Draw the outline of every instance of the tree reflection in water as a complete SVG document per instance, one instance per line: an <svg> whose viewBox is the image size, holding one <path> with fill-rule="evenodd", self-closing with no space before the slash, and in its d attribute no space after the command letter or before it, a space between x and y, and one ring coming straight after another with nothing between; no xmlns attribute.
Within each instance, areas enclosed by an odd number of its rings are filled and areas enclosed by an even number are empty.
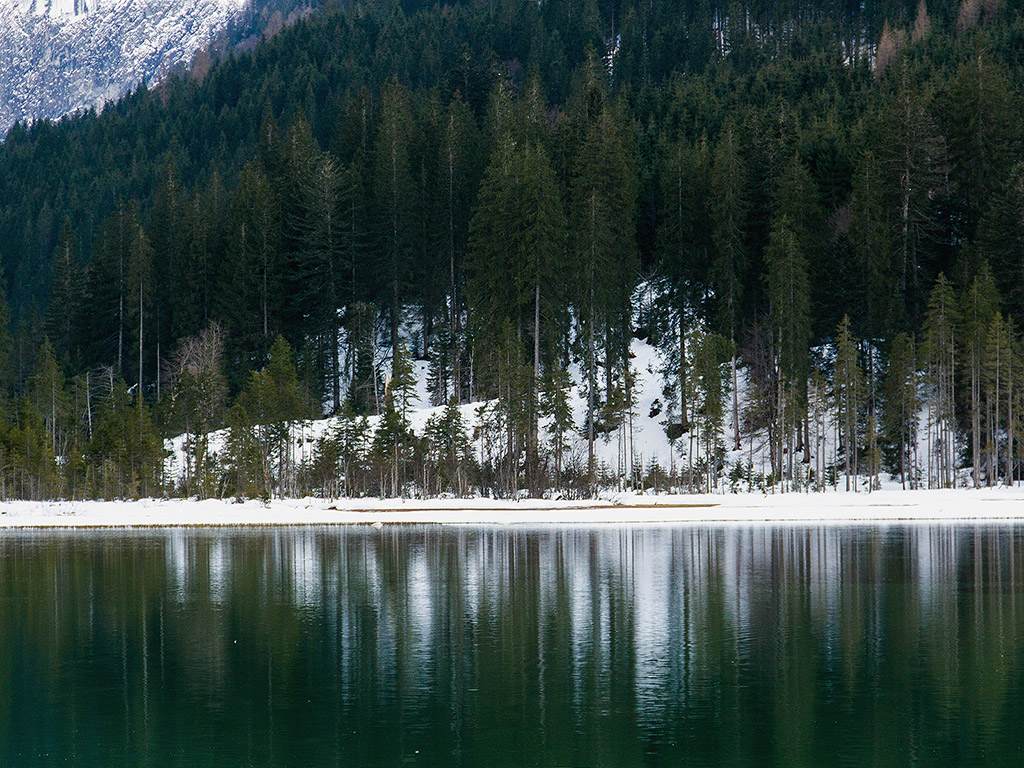
<svg viewBox="0 0 1024 768"><path fill-rule="evenodd" d="M742 527L456 528L422 527L3 534L0 546L0 765L286 766L764 765L1017 765L1024 747L1021 649L1024 630L1021 527L944 525L933 527Z"/></svg>

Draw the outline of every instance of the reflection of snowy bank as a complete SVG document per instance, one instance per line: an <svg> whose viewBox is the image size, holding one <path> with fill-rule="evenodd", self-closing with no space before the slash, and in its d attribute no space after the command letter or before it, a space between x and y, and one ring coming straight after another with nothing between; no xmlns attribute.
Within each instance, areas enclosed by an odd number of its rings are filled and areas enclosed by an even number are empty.
<svg viewBox="0 0 1024 768"><path fill-rule="evenodd" d="M960 520L1024 520L1024 487L975 490L881 491L873 493L745 494L666 496L640 496L619 494L600 501L563 502L546 500L503 501L487 499L351 499L332 502L320 499L277 500L267 505L252 501L241 504L217 500L144 500L129 502L40 502L18 501L0 503L0 527L122 527L279 525L388 524L432 523L467 525L506 525L583 524L816 522L855 523ZM317 574L300 574L296 581L298 590L316 590Z"/></svg>

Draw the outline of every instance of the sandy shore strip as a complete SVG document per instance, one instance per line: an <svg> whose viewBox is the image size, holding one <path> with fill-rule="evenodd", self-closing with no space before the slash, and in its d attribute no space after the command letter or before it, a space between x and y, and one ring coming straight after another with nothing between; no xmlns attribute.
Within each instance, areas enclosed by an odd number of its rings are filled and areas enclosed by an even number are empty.
<svg viewBox="0 0 1024 768"><path fill-rule="evenodd" d="M974 490L896 491L888 490L871 493L775 494L733 494L658 496L619 494L597 501L454 499L312 499L237 502L222 500L63 501L59 502L12 501L0 503L0 528L112 528L391 524L499 525L710 524L880 524L918 522L997 521L1024 521L1024 487Z"/></svg>

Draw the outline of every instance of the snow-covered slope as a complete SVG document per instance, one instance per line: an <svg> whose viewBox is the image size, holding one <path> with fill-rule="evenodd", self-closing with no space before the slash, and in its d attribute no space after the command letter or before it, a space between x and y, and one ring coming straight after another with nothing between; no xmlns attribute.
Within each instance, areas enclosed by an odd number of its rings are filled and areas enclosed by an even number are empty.
<svg viewBox="0 0 1024 768"><path fill-rule="evenodd" d="M0 137L17 119L55 118L76 110L100 106L106 101L117 97L143 80L155 80L179 63L188 63L197 49L206 46L244 6L244 0L0 0Z"/></svg>
<svg viewBox="0 0 1024 768"><path fill-rule="evenodd" d="M646 477L652 464L676 476L691 474L697 484L708 459L706 439L691 429L673 442L668 439L666 425L679 417L669 415L664 388L668 362L663 351L638 338L631 342L631 368L634 375L635 407L623 426L596 438L595 453L604 497L614 497L636 487L629 477ZM752 433L742 429L737 450L730 391L726 395L726 409L720 444L725 453L719 456L717 478L702 489L726 493L772 490L764 487L765 478L772 472L767 428L759 428ZM825 403L825 412L811 419L808 451L801 450L794 462L794 477L807 478L812 471L836 492L846 487L837 453L834 409ZM569 368L574 383L568 393L575 429L569 433L563 466L585 467L588 448L581 426L586 423L586 397L580 370L574 365ZM408 415L411 430L422 437L429 418L444 409L430 406L427 391L428 365L416 360L414 367L417 380L416 399ZM294 454L298 461L305 462L313 457L317 440L338 425L337 419L329 418L296 424ZM167 440L168 458L164 467L168 478L176 483L185 474L184 435ZM901 480L884 472L872 481L866 474L855 479L848 490L900 490ZM926 408L919 414L921 423L916 452L919 476L931 460L926 435L928 416ZM495 405L476 402L459 406L470 435L478 432L481 408ZM748 371L742 368L737 373L737 391L741 422L751 393ZM214 455L224 450L226 431L212 433L209 446ZM474 440L473 450L481 464L490 458L482 441ZM547 422L541 421L541 439L547 449L552 445ZM966 469L958 471L956 486L965 487L970 483ZM825 474L829 465L839 467L838 474ZM378 425L378 417L368 419L372 430ZM919 487L927 487L926 477L919 478ZM742 477L730 477L736 471L747 473ZM700 491L703 486L695 485L691 490Z"/></svg>
<svg viewBox="0 0 1024 768"><path fill-rule="evenodd" d="M655 462L664 468L678 467L701 456L700 446L692 442L680 441L673 447L666 435L667 414L663 412L663 371L665 363L661 352L645 342L634 339L631 347L636 399L631 424L598 437L595 446L596 457L602 476L620 478L621 486L634 468L644 468ZM572 370L575 385L570 388L569 400L576 429L568 436L567 463L574 457L579 465L585 464L587 444L580 425L585 424L587 407L584 388L578 383L583 379L575 365ZM426 362L416 361L414 365L417 379L417 401L408 416L411 428L418 435L423 435L428 418L444 409L430 406L427 385L428 368ZM296 456L301 462L311 458L316 440L337 424L334 418L301 423L296 430ZM183 436L179 436L166 443L170 455L165 467L170 479L179 479L184 471ZM459 407L471 434L478 423L481 402L474 402ZM211 435L210 448L215 454L223 449L226 433L222 431ZM474 450L479 450L478 459L485 459L482 446L474 444ZM547 442L550 438L543 422L541 438ZM371 429L377 426L377 417L370 418ZM746 459L745 448L734 459ZM727 426L726 437L731 440L731 427Z"/></svg>

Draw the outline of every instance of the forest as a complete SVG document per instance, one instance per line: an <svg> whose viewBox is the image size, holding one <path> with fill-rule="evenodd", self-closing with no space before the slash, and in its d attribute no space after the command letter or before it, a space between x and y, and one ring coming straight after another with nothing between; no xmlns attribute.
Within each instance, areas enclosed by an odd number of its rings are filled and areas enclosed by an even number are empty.
<svg viewBox="0 0 1024 768"><path fill-rule="evenodd" d="M1020 108L1024 68L1024 6L998 0L866 3L566 0L428 3L327 4L257 44L135 91L100 110L13 127L0 147L0 254L5 280L0 317L0 495L9 498L209 496L595 493L608 485L696 490L755 472L724 457L759 435L770 464L759 485L795 490L877 485L883 473L910 488L1009 483L1019 478L1024 445L1024 159ZM630 344L637 337L662 350L668 439L697 435L705 459L699 468L639 466L614 478L595 459L594 442L625 424L635 404ZM415 361L426 362L433 415L418 435L410 426ZM336 417L309 454L294 450L303 423ZM172 477L163 470L171 438L181 441L186 470ZM574 385L586 400L583 419L574 418L568 393ZM826 431L836 437L830 454L812 449ZM470 449L471 439L494 445L484 461ZM472 426L460 405L479 406Z"/></svg>

